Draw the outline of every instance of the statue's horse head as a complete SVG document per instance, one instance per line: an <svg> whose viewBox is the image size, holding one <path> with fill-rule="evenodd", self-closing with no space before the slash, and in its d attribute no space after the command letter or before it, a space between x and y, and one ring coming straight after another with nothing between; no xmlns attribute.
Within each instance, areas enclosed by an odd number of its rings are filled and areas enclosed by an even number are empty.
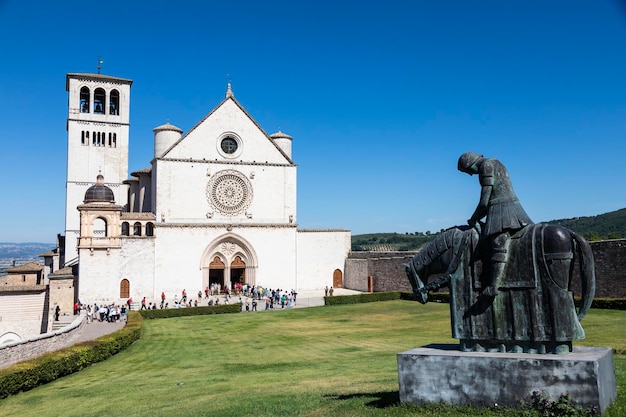
<svg viewBox="0 0 626 417"><path fill-rule="evenodd" d="M428 298L428 292L423 290L425 286L423 282L420 278L419 273L416 271L412 260L404 264L407 276L412 286L414 296L420 303L425 304Z"/></svg>
<svg viewBox="0 0 626 417"><path fill-rule="evenodd" d="M446 285L446 279L449 279L449 274L453 272L458 266L461 255L466 248L471 236L475 236L477 241L478 232L476 228L471 228L467 226L459 226L450 228L442 232L430 243L413 257L405 266L407 276L413 288L413 292L418 301L426 304L429 290L436 290ZM444 276L439 278L433 283L426 285L429 275L444 273Z"/></svg>

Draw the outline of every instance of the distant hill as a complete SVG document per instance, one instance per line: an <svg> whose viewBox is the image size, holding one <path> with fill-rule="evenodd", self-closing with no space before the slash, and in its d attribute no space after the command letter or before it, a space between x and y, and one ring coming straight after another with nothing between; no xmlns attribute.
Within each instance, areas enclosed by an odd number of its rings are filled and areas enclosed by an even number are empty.
<svg viewBox="0 0 626 417"><path fill-rule="evenodd" d="M626 208L595 216L583 217L579 217L568 219L553 220L546 223L559 224L571 229L589 241L626 238Z"/></svg>
<svg viewBox="0 0 626 417"><path fill-rule="evenodd" d="M18 243L0 242L0 259L37 259L39 255L55 248L56 244L44 243L36 243L32 242L24 243Z"/></svg>
<svg viewBox="0 0 626 417"><path fill-rule="evenodd" d="M545 223L562 225L572 230L590 241L626 238L626 208L595 216L566 219L552 220ZM438 234L415 232L413 233L376 233L356 235L352 235L352 251L375 251L379 252L390 251L416 251L434 239Z"/></svg>
<svg viewBox="0 0 626 417"><path fill-rule="evenodd" d="M352 236L351 251L373 251L377 252L394 251L413 251L417 250L435 238L437 234L416 232L403 234L395 233L377 233L357 235Z"/></svg>

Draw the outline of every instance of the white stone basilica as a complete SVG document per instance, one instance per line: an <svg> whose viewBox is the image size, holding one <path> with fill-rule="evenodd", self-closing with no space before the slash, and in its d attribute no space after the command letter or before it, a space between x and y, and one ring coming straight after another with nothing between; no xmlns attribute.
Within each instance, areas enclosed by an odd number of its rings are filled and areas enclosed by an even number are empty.
<svg viewBox="0 0 626 417"><path fill-rule="evenodd" d="M66 218L64 258L66 266L78 265L76 297L83 303L122 302L131 297L136 301L144 297L153 301L159 300L162 291L170 301L184 289L191 296L215 283L228 288L238 283L290 290L317 289L333 285L341 287L346 258L350 248L350 231L298 229L296 207L297 167L292 158L292 138L284 133L266 134L235 98L229 84L224 100L186 133L169 123L154 129L154 154L149 167L128 174L129 122L131 80L97 74L70 73L65 77L69 95Z"/></svg>

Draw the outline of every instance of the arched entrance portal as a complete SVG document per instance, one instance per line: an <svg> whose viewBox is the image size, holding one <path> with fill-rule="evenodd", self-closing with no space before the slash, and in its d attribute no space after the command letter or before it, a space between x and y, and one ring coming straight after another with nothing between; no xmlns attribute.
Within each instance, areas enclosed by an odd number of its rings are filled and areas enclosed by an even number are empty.
<svg viewBox="0 0 626 417"><path fill-rule="evenodd" d="M219 285L222 289L224 286L224 275L225 265L218 256L215 256L213 260L209 265L209 274L208 285L205 285L205 287L210 287L214 284Z"/></svg>
<svg viewBox="0 0 626 417"><path fill-rule="evenodd" d="M243 285L247 284L252 286L256 285L257 256L251 245L245 239L232 233L229 233L216 239L208 245L202 256L200 268L202 268L203 288L211 287L211 284L219 284L222 289L228 288L233 289L235 283Z"/></svg>
<svg viewBox="0 0 626 417"><path fill-rule="evenodd" d="M231 265L231 283L233 286L237 283L242 285L246 284L245 268L245 264L242 260L240 256L236 256Z"/></svg>

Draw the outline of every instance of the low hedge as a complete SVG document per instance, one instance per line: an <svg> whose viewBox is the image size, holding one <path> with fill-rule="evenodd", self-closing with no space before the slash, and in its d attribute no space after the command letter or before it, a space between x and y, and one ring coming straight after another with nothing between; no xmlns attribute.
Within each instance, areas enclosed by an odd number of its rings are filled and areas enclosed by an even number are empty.
<svg viewBox="0 0 626 417"><path fill-rule="evenodd" d="M412 292L404 291L394 291L390 292L368 293L354 295L325 297L325 305L331 305L350 304L381 301L385 301L398 299L415 301L416 300ZM622 298L597 298L593 300L591 308L619 310L626 310L626 299ZM450 303L450 296L449 292L430 292L428 298L428 302ZM578 307L580 301L580 297L575 297L575 302Z"/></svg>
<svg viewBox="0 0 626 417"><path fill-rule="evenodd" d="M221 314L236 313L241 312L242 304L240 303L235 303L233 304L223 304L215 306L190 307L182 308L154 309L156 310L140 310L139 312L144 319L153 319L205 315Z"/></svg>
<svg viewBox="0 0 626 417"><path fill-rule="evenodd" d="M342 296L328 296L324 297L325 301L325 305L332 305L351 304L372 302L396 300L400 299L405 300L416 301L416 300L412 292L404 291L391 291L387 292L366 293ZM449 293L445 292L429 293L429 302L438 302L449 303Z"/></svg>
<svg viewBox="0 0 626 417"><path fill-rule="evenodd" d="M141 337L143 317L135 312L131 312L128 317L126 326L118 331L91 341L84 342L58 351L47 353L34 359L22 362L5 369L0 370L0 398L5 398L10 395L29 390L85 368L95 363L100 362L118 353L123 350Z"/></svg>
<svg viewBox="0 0 626 417"><path fill-rule="evenodd" d="M365 293L352 295L340 296L328 296L324 297L325 305L331 305L352 304L372 302L396 300L401 298L401 291L392 291L390 292L385 292Z"/></svg>
<svg viewBox="0 0 626 417"><path fill-rule="evenodd" d="M591 308L607 309L620 310L626 310L626 299L622 298L617 299L607 298L597 298L593 300Z"/></svg>

